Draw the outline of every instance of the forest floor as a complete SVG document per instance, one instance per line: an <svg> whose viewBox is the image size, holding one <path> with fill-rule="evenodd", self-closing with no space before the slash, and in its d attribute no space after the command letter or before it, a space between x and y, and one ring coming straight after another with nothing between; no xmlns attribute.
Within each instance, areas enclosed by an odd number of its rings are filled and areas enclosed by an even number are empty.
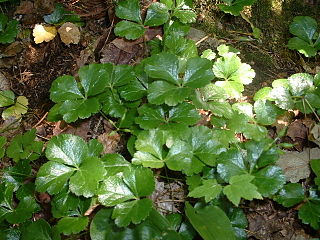
<svg viewBox="0 0 320 240"><path fill-rule="evenodd" d="M0 120L0 134L6 136L9 140L16 135L32 128L37 128L37 136L43 140L47 140L60 133L74 133L86 139L98 138L108 147L107 152L124 152L125 138L118 134L109 135L113 130L109 123L98 116L70 125L63 122L52 123L46 120L47 112L53 105L49 98L49 91L52 81L58 77L67 74L76 76L78 69L83 65L96 62L111 62L115 64L134 64L144 58L147 52L146 46L143 41L138 40L131 42L118 38L113 33L113 28L117 20L114 15L114 6L111 1L101 0L33 0L7 4L2 4L0 10L20 20L21 33L16 42L0 46L0 88L4 85L8 86L17 95L23 95L29 99L29 110L20 122L13 122ZM320 71L320 56L308 59L297 52L289 50L286 45L290 35L288 27L294 16L306 15L316 18L320 24L320 2L303 0L260 0L251 8L246 9L244 13L248 20L262 31L262 35L257 39L252 36L252 29L249 23L241 16L235 17L219 11L215 4L216 0L197 0L195 4L199 17L190 36L197 41L202 41L199 45L199 52L207 48L215 49L218 45L224 43L240 49L242 61L250 64L256 73L256 77L244 94L250 99L256 90L269 85L274 79L285 78L295 73L304 72L314 74ZM296 209L286 209L268 199L261 201L253 201L244 208L249 222L248 235L250 239L273 240L288 239L309 239L320 237L320 233L315 231L303 224L298 218ZM35 24L44 23L43 17L53 11L54 5L59 2L63 4L66 8L79 14L85 24L81 29L81 38L78 44L66 45L56 36L52 41L38 44L33 41L32 30ZM159 28L147 33L146 37L150 39L162 32ZM298 146L302 149L306 143L306 139L302 139ZM0 167L10 165L10 162L1 162ZM297 127L299 131L304 127Z"/></svg>

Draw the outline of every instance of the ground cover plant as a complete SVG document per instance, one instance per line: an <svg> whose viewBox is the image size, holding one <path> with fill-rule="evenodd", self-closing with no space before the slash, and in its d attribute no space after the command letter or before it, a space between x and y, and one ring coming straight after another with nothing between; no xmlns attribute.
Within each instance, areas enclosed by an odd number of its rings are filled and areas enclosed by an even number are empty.
<svg viewBox="0 0 320 240"><path fill-rule="evenodd" d="M241 51L223 42L216 48L198 52L197 43L187 38L191 23L195 22L196 14L192 7L192 1L182 0L163 0L143 6L138 0L122 0L117 3L115 14L120 20L114 27L115 35L126 38L126 43L130 43L151 31L153 27L162 26L163 34L146 43L145 39L139 43L149 47L151 54L136 64L94 63L82 65L76 73L59 76L50 85L50 100L54 103L46 116L48 121L75 124L98 115L113 128L108 136L123 135L126 139L124 151L107 153L101 139L92 138L87 141L74 134L64 133L40 140L35 128L17 135L9 140L4 136L0 136L0 159L14 163L1 169L0 195L0 239L184 239L227 240L248 238L248 222L244 208L249 201L271 199L287 208L296 207L300 221L316 231L320 228L320 201L319 192L320 160L318 155L309 162L313 176L308 183L289 182L285 170L277 164L286 149L292 149L295 144L288 143L285 138L290 130L288 125L279 126L270 138L271 129L293 112L316 119L318 125L320 110L320 74L294 73L286 78L275 79L269 87L260 88L254 95L252 101L243 101L243 92L256 76L253 68L241 59ZM4 120L13 118L17 121L27 112L28 100L22 96L16 97L11 90L1 90L0 95L0 105L3 109L2 116ZM183 198L172 197L161 202L154 198L163 179L184 182ZM53 12L43 19L49 24L62 24L66 16L80 22L74 12L65 10L57 4ZM180 202L175 211L163 211L161 207L164 202ZM232 6L240 4L239 10L255 1L222 1Z"/></svg>

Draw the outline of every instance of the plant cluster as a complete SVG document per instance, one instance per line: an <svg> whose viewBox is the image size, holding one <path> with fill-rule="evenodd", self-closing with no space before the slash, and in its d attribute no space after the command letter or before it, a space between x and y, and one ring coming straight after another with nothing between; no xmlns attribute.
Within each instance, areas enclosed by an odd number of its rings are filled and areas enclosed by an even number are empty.
<svg viewBox="0 0 320 240"><path fill-rule="evenodd" d="M196 19L189 0L163 0L151 4L142 19L138 0L124 0L119 2L116 11L118 17L125 19L116 26L115 33L133 40L143 35L145 28L164 24L163 38L150 41L151 56L136 65L90 64L79 69L78 78L67 75L59 77L53 82L50 91L50 98L55 104L47 115L50 121L63 120L70 123L99 113L112 123L116 131L121 131L130 136L127 146L132 159L126 159L119 154L101 154L104 146L95 139L86 142L78 136L63 134L51 138L43 149L43 143L35 140L35 130L16 136L5 151L6 139L0 136L0 156L12 159L16 164L3 170L0 188L0 239L60 239L62 235L78 234L89 228L91 239L193 239L197 234L207 240L219 240L246 239L247 220L243 211L239 206L246 200L272 198L287 208L303 202L298 215L303 222L319 230L320 216L319 211L320 160L313 160L310 165L316 176L314 185L307 189L298 184L287 184L281 168L276 165L281 151L275 140L269 139L267 127L274 123L278 117L290 109L297 109L304 113L319 114L320 76L301 73L292 75L287 79L274 80L272 87L263 88L254 95L254 103L238 102L246 85L250 84L255 75L254 70L240 59L238 50L222 44L215 50L206 50L199 57L196 43L185 38L190 28L188 24ZM154 169L168 169L181 175L188 187L185 203L185 215L175 213L164 216L158 212L150 197L155 190L155 173ZM37 192L50 194L51 216L48 222L35 213L42 213ZM210 117L207 126L197 126L200 119L199 109L206 111ZM12 106L14 97L10 92L1 92L8 97L1 101L2 106ZM35 176L30 168L40 156L47 158L45 163L37 164L39 169ZM90 215L97 205L101 206L92 219Z"/></svg>
<svg viewBox="0 0 320 240"><path fill-rule="evenodd" d="M1 13L0 14L0 44L10 43L14 41L18 33L18 21L13 19L11 20L9 20L7 16L5 14Z"/></svg>

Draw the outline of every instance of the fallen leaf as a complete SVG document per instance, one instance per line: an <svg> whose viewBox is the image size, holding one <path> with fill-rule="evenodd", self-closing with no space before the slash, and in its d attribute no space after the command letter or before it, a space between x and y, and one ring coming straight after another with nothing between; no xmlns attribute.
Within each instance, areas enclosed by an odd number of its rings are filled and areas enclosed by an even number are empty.
<svg viewBox="0 0 320 240"><path fill-rule="evenodd" d="M104 154L113 153L117 152L117 151L119 148L118 144L119 145L121 137L117 132L112 132L108 133L104 133L98 136L97 140L103 145L104 149L102 153Z"/></svg>
<svg viewBox="0 0 320 240"><path fill-rule="evenodd" d="M38 44L44 42L44 41L47 42L51 41L56 36L57 32L56 28L54 27L50 27L44 26L40 24L36 24L33 30L33 34L35 43Z"/></svg>
<svg viewBox="0 0 320 240"><path fill-rule="evenodd" d="M3 53L4 57L11 57L15 56L19 53L24 49L21 43L21 42L16 41L16 42L11 43L8 47L6 47Z"/></svg>
<svg viewBox="0 0 320 240"><path fill-rule="evenodd" d="M290 111L291 112L286 112L282 115L277 118L276 123L275 123L271 125L276 127L276 132L278 133L280 132L291 123L294 116L294 113Z"/></svg>
<svg viewBox="0 0 320 240"><path fill-rule="evenodd" d="M289 181L293 183L299 182L299 180L303 179L308 178L310 174L310 170L309 163L311 159L318 159L320 155L320 148L313 148L311 149L306 149L302 152L293 152L285 151L285 153L284 154L280 156L279 160L277 161L277 165L282 168L287 179L287 181Z"/></svg>
<svg viewBox="0 0 320 240"><path fill-rule="evenodd" d="M20 5L18 6L17 7L17 8L15 12L15 14L30 14L34 12L34 4L30 1L21 1Z"/></svg>
<svg viewBox="0 0 320 240"><path fill-rule="evenodd" d="M315 126L311 129L309 137L309 140L315 143L319 146L320 146L320 124L315 124L317 125L313 125Z"/></svg>
<svg viewBox="0 0 320 240"><path fill-rule="evenodd" d="M0 72L0 91L6 90L10 90L10 83L4 75Z"/></svg>
<svg viewBox="0 0 320 240"><path fill-rule="evenodd" d="M72 44L78 44L80 40L80 32L78 27L74 24L70 22L65 22L58 30L59 34L62 41L64 43L67 45Z"/></svg>
<svg viewBox="0 0 320 240"><path fill-rule="evenodd" d="M301 120L297 120L293 122L289 125L287 132L287 136L288 136L294 141L297 139L295 138L307 139L307 131L308 131L307 127L303 124Z"/></svg>

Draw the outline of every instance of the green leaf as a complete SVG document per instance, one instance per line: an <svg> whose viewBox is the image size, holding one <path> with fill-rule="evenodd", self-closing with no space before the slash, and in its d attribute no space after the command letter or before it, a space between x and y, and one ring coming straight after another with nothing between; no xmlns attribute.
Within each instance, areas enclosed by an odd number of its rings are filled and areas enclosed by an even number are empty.
<svg viewBox="0 0 320 240"><path fill-rule="evenodd" d="M103 156L102 161L107 172L107 175L110 176L116 175L118 173L123 172L127 169L131 167L131 164L126 160L125 160L123 156L119 154L107 154Z"/></svg>
<svg viewBox="0 0 320 240"><path fill-rule="evenodd" d="M55 194L59 193L67 184L68 179L72 176L76 169L67 166L63 164L51 161L49 161L41 166L37 174L37 177L35 182L36 186L36 190L39 192L47 192L52 195Z"/></svg>
<svg viewBox="0 0 320 240"><path fill-rule="evenodd" d="M99 182L103 180L105 174L105 170L103 164L99 158L95 157L90 157L83 161L82 163L74 175L70 177L69 186L70 190L75 194L78 196L83 195L81 196L88 197L92 197L96 192L97 191Z"/></svg>
<svg viewBox="0 0 320 240"><path fill-rule="evenodd" d="M142 21L140 13L140 7L139 0L133 0L127 1L128 0L123 0L119 2L116 8L116 16L123 19L134 21L140 23L142 23Z"/></svg>
<svg viewBox="0 0 320 240"><path fill-rule="evenodd" d="M157 79L161 79L173 84L179 84L179 62L178 58L174 55L170 53L163 52L163 53L158 54L151 57L146 60L145 70L149 77L151 77Z"/></svg>
<svg viewBox="0 0 320 240"><path fill-rule="evenodd" d="M138 123L142 129L150 129L158 127L165 124L174 123L185 124L190 125L194 124L198 121L200 117L198 113L191 104L185 103L180 104L167 110L166 112L166 108L161 106L156 106L145 104L141 107L138 110L140 117L136 118L136 123Z"/></svg>
<svg viewBox="0 0 320 240"><path fill-rule="evenodd" d="M2 181L5 182L6 185L11 184L12 184L15 186L14 190L16 191L25 180L26 178L31 176L31 166L30 166L28 161L20 161L17 163L12 167L8 167L3 170Z"/></svg>
<svg viewBox="0 0 320 240"><path fill-rule="evenodd" d="M194 197L196 198L205 197L205 201L208 202L217 197L220 193L222 189L222 187L220 184L219 185L215 179L209 179L207 180L203 180L203 184L202 185L195 188L187 195L190 197Z"/></svg>
<svg viewBox="0 0 320 240"><path fill-rule="evenodd" d="M57 230L61 233L65 234L66 235L76 234L84 230L87 226L89 222L89 218L87 217L64 217L59 220L57 224Z"/></svg>
<svg viewBox="0 0 320 240"><path fill-rule="evenodd" d="M276 121L277 117L284 113L283 112L280 108L279 108L270 102L268 101L261 100L257 100L254 104L254 108L256 115L257 122L264 125L271 125Z"/></svg>
<svg viewBox="0 0 320 240"><path fill-rule="evenodd" d="M52 240L52 231L50 226L44 219L40 219L38 220L27 225L27 226L22 233L22 240L44 240L44 239L48 240Z"/></svg>
<svg viewBox="0 0 320 240"><path fill-rule="evenodd" d="M265 87L261 89L256 92L253 98L254 101L263 100L271 100L270 97L269 97L272 90L272 88L270 87Z"/></svg>
<svg viewBox="0 0 320 240"><path fill-rule="evenodd" d="M245 6L249 6L255 3L257 1L255 0L224 0L222 1L226 3L224 4L220 4L218 5L220 9L221 10L225 12L225 13L229 13L235 16L238 16L242 10L243 10Z"/></svg>
<svg viewBox="0 0 320 240"><path fill-rule="evenodd" d="M120 227L124 227L128 226L131 222L135 224L138 224L148 216L150 211L152 208L152 200L147 198L144 198L144 199L127 202L116 205L116 206L113 211L112 218L116 220L115 221L116 225Z"/></svg>
<svg viewBox="0 0 320 240"><path fill-rule="evenodd" d="M262 198L261 194L257 191L257 187L253 184L251 182L255 177L248 174L243 174L245 175L232 176L230 179L229 184L231 184L224 187L223 192L232 203L237 206L239 205L241 198L243 198L247 200L251 200L255 198L258 199L262 199Z"/></svg>
<svg viewBox="0 0 320 240"><path fill-rule="evenodd" d="M4 107L9 106L14 104L15 95L12 91L8 90L3 90L5 91L0 91L0 107Z"/></svg>
<svg viewBox="0 0 320 240"><path fill-rule="evenodd" d="M74 216L78 214L77 209L80 203L80 198L69 192L65 190L62 191L54 196L51 202L51 210L53 217L58 218L69 216Z"/></svg>
<svg viewBox="0 0 320 240"><path fill-rule="evenodd" d="M181 59L179 60L186 60L193 57L197 57L198 56L198 52L197 47L194 41L187 39L183 36L181 36L179 32L173 32L166 36L166 37L163 41L164 46L166 47L166 51L176 55ZM161 50L161 48L159 52L163 51Z"/></svg>
<svg viewBox="0 0 320 240"><path fill-rule="evenodd" d="M296 50L303 54L307 57L312 57L316 56L317 52L317 49L309 45L311 44L297 37L292 37L294 38L290 38L288 42L287 47L292 50Z"/></svg>
<svg viewBox="0 0 320 240"><path fill-rule="evenodd" d="M281 168L277 166L269 166L260 170L253 174L254 178L252 182L255 186L257 186L259 193L265 197L269 197L273 195L277 192L282 188L286 181L286 178Z"/></svg>
<svg viewBox="0 0 320 240"><path fill-rule="evenodd" d="M49 160L68 165L73 166L79 166L87 157L89 153L87 144L83 139L78 136L73 135L69 134L62 134L51 138L47 145L46 152L46 156Z"/></svg>
<svg viewBox="0 0 320 240"><path fill-rule="evenodd" d="M126 184L134 194L137 197L142 197L146 196L151 195L154 190L155 186L154 178L153 173L150 169L142 167L143 166L132 166L131 168L127 168L123 174L123 179Z"/></svg>
<svg viewBox="0 0 320 240"><path fill-rule="evenodd" d="M277 106L285 110L294 109L294 103L292 99L291 95L289 91L286 87L282 86L278 86L273 88L270 94L271 98L273 98L274 99Z"/></svg>
<svg viewBox="0 0 320 240"><path fill-rule="evenodd" d="M313 159L310 161L310 165L312 169L312 170L316 175L317 176L319 177L320 175L320 159Z"/></svg>
<svg viewBox="0 0 320 240"><path fill-rule="evenodd" d="M173 16L179 19L182 23L186 24L188 23L192 23L196 22L197 15L192 9L188 7L189 8L176 9L174 12Z"/></svg>
<svg viewBox="0 0 320 240"><path fill-rule="evenodd" d="M243 84L247 84L251 83L253 78L255 77L255 73L253 69L251 69L250 65L241 62L240 58L235 53L229 52L230 53L226 54L222 57L217 59L213 66L213 71L216 77L221 78L225 80L229 80L238 82Z"/></svg>
<svg viewBox="0 0 320 240"><path fill-rule="evenodd" d="M16 162L17 162L22 159L27 159L31 161L38 159L41 155L42 152L43 142L35 141L36 135L36 129L33 129L21 135L17 135L13 138L11 143L10 144L7 149L7 156L11 158Z"/></svg>
<svg viewBox="0 0 320 240"><path fill-rule="evenodd" d="M226 215L219 207L215 206L209 206L202 209L195 209L186 201L186 209L185 211L188 218L192 225L197 231L204 240L234 240L235 238L230 221Z"/></svg>
<svg viewBox="0 0 320 240"><path fill-rule="evenodd" d="M165 23L169 20L170 15L168 11L169 10L165 4L157 2L155 2L151 4L147 11L147 14L144 23L144 25L149 26L153 26L151 27L163 25Z"/></svg>
<svg viewBox="0 0 320 240"><path fill-rule="evenodd" d="M81 21L81 20L80 16L75 13L74 11L70 11L66 10L62 4L56 4L54 10L51 14L47 15L44 16L44 21L49 24L56 24L61 25L66 22L71 22L76 23Z"/></svg>
<svg viewBox="0 0 320 240"><path fill-rule="evenodd" d="M100 203L106 206L114 206L118 204L122 203L128 200L134 199L136 198L129 188L124 182L121 176L117 175L113 175L115 176L108 176L102 183L97 193L98 195L98 199Z"/></svg>
<svg viewBox="0 0 320 240"><path fill-rule="evenodd" d="M66 75L59 77L53 81L53 82L50 89L50 99L55 102L59 102L69 100L81 98L84 98L78 87L76 80L71 76Z"/></svg>
<svg viewBox="0 0 320 240"><path fill-rule="evenodd" d="M5 27L8 21L8 19L7 15L6 15L2 13L0 15L0 32L4 31L5 29Z"/></svg>
<svg viewBox="0 0 320 240"><path fill-rule="evenodd" d="M1 25L0 23L0 29L1 27L2 31L0 31L0 43L7 44L5 43L10 43L14 41L18 33L19 23L16 19L12 20L3 22L3 20ZM4 14L0 14L1 15L3 15Z"/></svg>
<svg viewBox="0 0 320 240"><path fill-rule="evenodd" d="M162 152L162 147L165 143L165 137L163 132L159 130L152 130L148 131L145 131L140 133L136 142L136 149L138 150L134 155L132 162L134 164L141 164L145 167L160 168L164 166L164 158Z"/></svg>
<svg viewBox="0 0 320 240"><path fill-rule="evenodd" d="M145 30L144 26L139 24L127 21L122 21L118 23L117 23L114 30L115 35L122 37L124 37L129 40L134 40L139 38L143 36L145 32Z"/></svg>
<svg viewBox="0 0 320 240"><path fill-rule="evenodd" d="M189 88L185 88L181 87L162 81L157 81L150 84L148 91L148 99L150 103L159 105L164 103L170 106L174 106L184 101L192 92L193 91Z"/></svg>
<svg viewBox="0 0 320 240"><path fill-rule="evenodd" d="M56 194L60 192L67 181L70 178L69 186L71 191L77 195L82 195L86 197L91 197L97 192L98 184L103 179L105 172L102 161L99 158L90 156L88 145L80 137L68 134L54 136L48 143L46 151L46 156L50 161L41 166L38 173L36 181L37 191L47 191L52 194Z"/></svg>
<svg viewBox="0 0 320 240"><path fill-rule="evenodd" d="M301 219L303 223L308 224L310 224L311 227L315 229L319 229L320 227L319 223L320 219L320 201L318 200L308 200L299 210L298 215L299 219Z"/></svg>
<svg viewBox="0 0 320 240"><path fill-rule="evenodd" d="M32 214L39 210L39 205L38 205L33 197L27 196L29 197L24 197L19 203L17 207L6 214L5 217L8 222L12 224L18 224L23 222L30 218L31 218ZM11 204L13 203L8 203ZM0 215L1 217L1 212Z"/></svg>
<svg viewBox="0 0 320 240"><path fill-rule="evenodd" d="M93 96L103 92L105 89L107 85L108 80L108 76L113 68L112 64L91 64L81 67L78 72L81 84L84 90L86 98L88 96Z"/></svg>
<svg viewBox="0 0 320 240"><path fill-rule="evenodd" d="M288 82L290 87L290 90L293 96L300 96L304 95L309 91L313 89L313 76L309 74L305 73L298 73L292 75L288 78Z"/></svg>
<svg viewBox="0 0 320 240"><path fill-rule="evenodd" d="M232 176L240 175L243 174L247 173L246 165L245 164L242 153L239 150L235 149L231 149L219 155L217 169L217 171L222 179L226 182L229 182Z"/></svg>
<svg viewBox="0 0 320 240"><path fill-rule="evenodd" d="M312 40L317 30L317 22L312 18L308 16L298 16L294 18L292 23L290 25L289 30L292 34L297 36L303 40L307 42L313 41Z"/></svg>
<svg viewBox="0 0 320 240"><path fill-rule="evenodd" d="M28 107L28 100L27 98L23 96L18 96L20 97L17 97L15 105L12 106L6 109L2 112L2 118L5 120L10 118L11 117L20 118L23 114L27 113Z"/></svg>
<svg viewBox="0 0 320 240"><path fill-rule="evenodd" d="M292 207L297 204L303 201L304 199L304 190L301 184L297 183L288 183L283 187L275 197L274 200L279 203L285 207Z"/></svg>
<svg viewBox="0 0 320 240"><path fill-rule="evenodd" d="M239 99L242 95L240 94L244 91L244 87L242 83L231 81L216 81L215 84L220 87L224 89L227 94L229 98L235 98Z"/></svg>
<svg viewBox="0 0 320 240"><path fill-rule="evenodd" d="M184 85L187 86L194 88L198 88L203 87L208 84L209 84L212 79L213 81L214 75L212 71L212 62L207 59L201 58L199 57L189 58L186 64L186 69L183 81Z"/></svg>

